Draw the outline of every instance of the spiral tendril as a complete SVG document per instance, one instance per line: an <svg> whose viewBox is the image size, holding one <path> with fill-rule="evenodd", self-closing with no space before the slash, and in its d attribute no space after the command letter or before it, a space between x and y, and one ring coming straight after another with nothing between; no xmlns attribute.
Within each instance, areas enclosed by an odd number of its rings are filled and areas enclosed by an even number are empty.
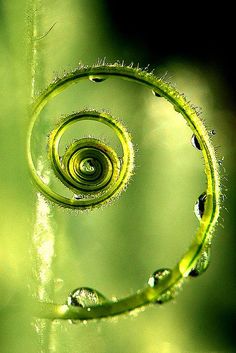
<svg viewBox="0 0 236 353"><path fill-rule="evenodd" d="M172 85L157 77L153 74L131 66L125 66L119 63L111 64L100 63L91 67L80 67L55 80L36 100L33 106L32 117L28 137L28 160L33 179L41 192L50 200L64 207L79 209L89 209L103 205L117 196L126 186L133 172L134 162L134 153L130 136L125 127L108 113L91 110L86 110L69 115L50 133L48 145L48 154L54 173L61 182L72 191L73 196L70 198L60 195L54 191L45 183L37 172L31 152L31 146L32 132L42 110L50 100L71 85L86 79L99 83L110 77L120 78L138 83L151 90L157 98L162 97L171 103L176 111L181 114L191 129L193 134L192 143L195 148L200 151L203 157L207 182L206 189L194 207L199 220L199 228L192 243L187 251L172 270L161 272L155 271L152 280L153 284L148 286L129 297L114 301L108 300L97 305L90 305L89 308L67 304L56 304L40 303L37 309L37 315L52 319L88 320L117 315L151 303L165 302L174 297L188 276L193 277L204 272L208 265L209 259L204 255L207 248L209 252L212 238L219 215L221 198L221 188L218 162L215 153L211 140L212 132L208 132L196 108L187 101L184 95L179 93ZM60 139L67 128L83 120L98 121L110 127L117 134L124 152L121 158L113 149L97 139L89 137L78 140L70 144L62 157L59 153Z"/></svg>
<svg viewBox="0 0 236 353"><path fill-rule="evenodd" d="M134 153L130 135L122 124L116 120L108 112L100 112L93 110L85 110L78 113L71 114L61 121L59 125L50 133L48 144L48 155L53 170L57 178L67 187L73 192L74 197L69 198L58 194L46 185L38 174L29 151L29 161L33 178L37 186L40 190L47 198L63 207L75 209L89 209L104 205L119 195L125 187L133 173L134 163ZM121 159L112 147L108 146L98 139L89 137L80 139L70 144L62 157L60 156L59 151L60 141L64 132L68 129L68 127L83 120L98 121L110 127L117 134L123 150L123 155ZM30 137L29 139L29 149L30 147Z"/></svg>
<svg viewBox="0 0 236 353"><path fill-rule="evenodd" d="M47 196L52 200L64 207L82 209L90 208L103 205L118 195L125 187L132 173L134 164L133 161L133 150L130 136L123 125L114 119L110 114L93 110L87 110L67 116L52 132L49 138L49 158L55 174L65 186L72 190L76 197L69 199L61 196L51 191ZM114 150L99 140L91 137L79 139L71 144L67 149L62 158L59 154L59 148L60 140L65 130L72 125L83 120L98 121L112 128L120 140L123 150L122 165L119 158Z"/></svg>

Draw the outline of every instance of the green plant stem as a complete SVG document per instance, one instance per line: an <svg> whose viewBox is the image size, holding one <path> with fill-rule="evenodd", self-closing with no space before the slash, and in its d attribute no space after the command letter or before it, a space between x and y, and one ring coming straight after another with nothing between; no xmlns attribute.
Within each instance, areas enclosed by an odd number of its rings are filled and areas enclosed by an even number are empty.
<svg viewBox="0 0 236 353"><path fill-rule="evenodd" d="M35 204L35 222L32 235L32 247L31 251L32 257L33 279L34 283L33 288L33 297L38 301L43 301L47 302L52 300L53 294L53 273L52 269L54 256L55 238L54 228L52 220L53 219L51 206L46 202L41 193L37 192ZM39 64L40 60L40 41L38 40L39 32L41 25L40 9L42 5L40 0L35 0L30 2L30 25L29 32L30 72L31 102L33 101L40 86L43 82L43 74L42 65ZM41 319L36 319L33 323L39 342L39 351L43 353L49 352L51 344L50 342L51 338L52 323ZM48 183L50 178L50 173L45 167L40 157L37 158L37 172L47 178Z"/></svg>
<svg viewBox="0 0 236 353"><path fill-rule="evenodd" d="M37 75L38 63L39 59L38 56L39 56L38 51L38 43L36 39L38 35L39 20L38 11L41 1L39 0L31 0L28 6L29 10L29 31L28 29L29 35L29 50L30 72L30 76L31 98L32 102L33 100L36 95L37 83L36 84L37 79Z"/></svg>
<svg viewBox="0 0 236 353"><path fill-rule="evenodd" d="M35 316L41 317L53 320L58 319L66 320L70 319L75 320L92 320L124 314L147 305L155 303L162 295L168 293L169 299L171 299L177 294L183 283L183 278L177 267L172 272L172 276L168 276L167 279L162 281L158 288L147 287L128 297L115 301L108 301L101 305L87 307L71 306L65 304L39 303L35 308Z"/></svg>

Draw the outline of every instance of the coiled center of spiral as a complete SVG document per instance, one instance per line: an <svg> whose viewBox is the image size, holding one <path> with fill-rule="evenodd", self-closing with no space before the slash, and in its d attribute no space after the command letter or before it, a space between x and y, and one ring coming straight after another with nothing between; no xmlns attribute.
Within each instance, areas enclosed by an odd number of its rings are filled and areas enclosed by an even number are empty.
<svg viewBox="0 0 236 353"><path fill-rule="evenodd" d="M85 159L81 161L79 168L82 174L83 173L87 175L91 175L94 174L96 166L95 167L96 161L92 158L85 158Z"/></svg>
<svg viewBox="0 0 236 353"><path fill-rule="evenodd" d="M59 204L64 207L82 209L92 208L105 205L119 195L126 185L132 175L134 165L133 161L134 159L133 148L130 136L123 125L116 120L108 112L100 112L93 110L85 110L67 116L60 122L50 134L48 142L48 156L56 177L72 192L72 196L63 195L56 192L50 188L34 173L35 180L43 193L51 200ZM99 139L89 137L76 140L63 150L60 146L62 136L67 129L77 123L84 120L102 123L111 128L119 140L122 150L119 154L110 146ZM55 183L57 189L58 184Z"/></svg>
<svg viewBox="0 0 236 353"><path fill-rule="evenodd" d="M79 191L83 193L100 192L117 180L120 164L117 156L113 149L97 139L91 138L85 138L77 141L70 145L66 151L62 159L62 167L58 176L69 186L74 188L75 193Z"/></svg>

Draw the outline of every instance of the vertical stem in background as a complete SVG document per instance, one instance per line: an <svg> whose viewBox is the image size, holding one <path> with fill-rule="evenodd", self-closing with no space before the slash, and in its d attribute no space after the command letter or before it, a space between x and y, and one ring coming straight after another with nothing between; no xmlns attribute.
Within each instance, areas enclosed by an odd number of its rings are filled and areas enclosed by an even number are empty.
<svg viewBox="0 0 236 353"><path fill-rule="evenodd" d="M33 228L32 243L33 279L35 283L33 295L37 301L48 302L52 301L54 284L53 279L53 271L52 269L54 256L55 238L54 229L52 219L52 211L50 206L38 191L36 195L35 216L35 223ZM50 346L52 345L51 338L52 323L49 320L35 319L34 326L39 339L40 353L44 353L51 352ZM49 172L44 167L39 158L38 163L38 171L44 175L48 176L48 182L49 180Z"/></svg>
<svg viewBox="0 0 236 353"><path fill-rule="evenodd" d="M39 84L37 77L39 69L38 64L39 66L39 54L38 50L39 42L37 39L38 38L39 22L40 22L39 17L39 9L41 4L41 0L32 0L29 4L29 22L30 20L29 27L29 53L30 69L30 73L31 83L30 81L31 89L31 100L33 101L34 98L36 94L37 85ZM40 71L42 71L42 68L40 68Z"/></svg>
<svg viewBox="0 0 236 353"><path fill-rule="evenodd" d="M51 207L38 191L36 195L35 214L35 223L33 227L31 255L32 253L33 292L32 294L35 300L39 301L48 302L52 301L54 285L53 278L53 270L52 270L55 248L55 234ZM41 26L42 4L41 0L32 0L30 3L29 46L30 68L31 102L33 100L43 82L43 76L42 63L40 59L40 36L39 29ZM38 340L39 353L45 353L54 351L52 339L52 325L49 320L35 319L33 324ZM47 179L44 181L49 184L50 178L50 173L45 167L42 160L39 157L37 164L38 173Z"/></svg>

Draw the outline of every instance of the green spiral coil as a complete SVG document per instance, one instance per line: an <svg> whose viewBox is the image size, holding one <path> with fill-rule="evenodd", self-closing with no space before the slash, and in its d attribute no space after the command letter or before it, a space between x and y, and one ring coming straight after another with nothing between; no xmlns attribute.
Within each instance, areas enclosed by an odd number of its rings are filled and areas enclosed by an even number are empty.
<svg viewBox="0 0 236 353"><path fill-rule="evenodd" d="M39 303L37 307L37 316L53 319L89 320L121 314L152 303L163 303L170 300L176 296L185 280L203 273L208 268L211 241L218 220L221 204L221 183L219 171L219 165L211 139L211 135L206 128L196 108L189 103L183 94L179 93L172 85L157 77L154 74L132 66L125 66L119 63L111 64L105 63L87 67L80 67L55 80L48 87L35 101L32 111L32 118L29 130L27 150L29 166L34 182L43 195L51 201L67 208L83 210L101 206L113 199L123 191L133 173L134 163L134 151L130 136L125 127L110 114L93 110L86 110L68 115L50 134L48 144L48 156L53 170L56 176L72 193L71 198L59 195L48 186L37 171L36 163L31 154L32 133L43 109L50 100L62 92L72 84L76 84L83 80L91 80L95 82L100 82L111 77L128 80L143 85L158 97L162 97L171 103L174 109L185 119L193 134L192 143L196 149L200 150L203 157L207 182L206 190L199 198L195 206L199 222L199 228L193 241L189 248L173 269L163 269L155 271L148 281L147 286L131 296L115 301L107 300L96 291L88 288L79 288L72 292L70 299L64 304L57 304ZM61 137L68 127L83 120L98 121L110 127L117 135L122 147L122 156L118 156L114 150L98 139L87 137L77 140L70 144L62 157L59 153L59 148ZM90 299L86 303L86 294ZM84 297L80 298L82 292Z"/></svg>

